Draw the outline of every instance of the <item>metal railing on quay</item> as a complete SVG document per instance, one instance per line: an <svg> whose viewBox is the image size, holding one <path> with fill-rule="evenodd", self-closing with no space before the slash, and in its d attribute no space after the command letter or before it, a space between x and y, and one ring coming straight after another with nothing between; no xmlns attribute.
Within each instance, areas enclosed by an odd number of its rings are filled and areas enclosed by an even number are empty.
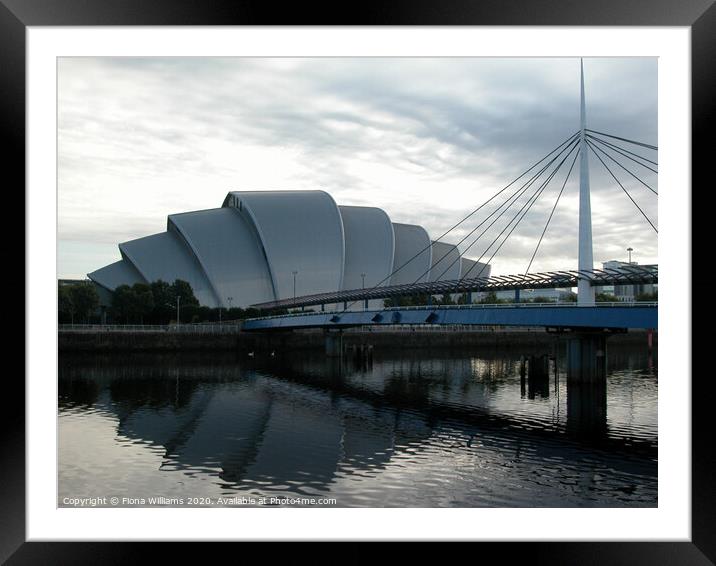
<svg viewBox="0 0 716 566"><path fill-rule="evenodd" d="M529 327L513 326L491 325L475 325L453 324L446 325L422 324L417 325L413 324L394 324L390 325L380 326L375 325L350 328L344 331L349 334L355 333L361 334L396 333L404 332L409 333L443 333L448 334L461 333L512 332L529 333L544 333L544 327Z"/></svg>
<svg viewBox="0 0 716 566"><path fill-rule="evenodd" d="M162 332L182 334L207 334L211 335L228 334L235 334L241 332L241 324L180 324L158 325L122 325L82 324L58 324L58 332L91 333L116 332L139 333L143 332L148 333L155 333Z"/></svg>
<svg viewBox="0 0 716 566"><path fill-rule="evenodd" d="M345 310L341 308L329 309L322 311L307 311L293 312L286 314L246 319L251 321L260 320L268 320L280 318L290 318L304 316L314 316L336 314L346 314L366 312L377 312L407 310L453 310L495 308L542 308L547 307L572 308L580 306L575 302L561 301L563 302L531 303L489 303L450 305L428 305L387 307L380 309L357 309ZM619 301L615 302L596 302L589 306L604 308L625 307L649 307L658 306L658 301Z"/></svg>

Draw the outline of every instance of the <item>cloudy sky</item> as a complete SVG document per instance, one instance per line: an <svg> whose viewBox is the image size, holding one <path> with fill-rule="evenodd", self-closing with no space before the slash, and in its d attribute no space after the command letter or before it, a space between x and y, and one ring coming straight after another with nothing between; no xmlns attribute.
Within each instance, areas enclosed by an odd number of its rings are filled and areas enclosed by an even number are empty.
<svg viewBox="0 0 716 566"><path fill-rule="evenodd" d="M62 58L58 65L58 277L77 278L121 258L116 244L165 230L167 214L218 207L229 190L324 189L340 204L379 206L396 222L421 224L436 238L579 129L579 59L434 58ZM657 60L653 58L585 59L588 128L657 145ZM590 155L595 266L610 259L627 260L626 248L632 246L634 262L657 263L657 238L652 228L595 157ZM578 171L575 167L530 272L577 267ZM524 273L568 169L563 167L493 260L493 274ZM658 228L657 197L626 172L605 159L621 182ZM477 260L538 185L534 187L465 254ZM444 239L455 244L504 200L497 200ZM643 180L657 190L656 174L622 159ZM658 162L654 151L630 148Z"/></svg>

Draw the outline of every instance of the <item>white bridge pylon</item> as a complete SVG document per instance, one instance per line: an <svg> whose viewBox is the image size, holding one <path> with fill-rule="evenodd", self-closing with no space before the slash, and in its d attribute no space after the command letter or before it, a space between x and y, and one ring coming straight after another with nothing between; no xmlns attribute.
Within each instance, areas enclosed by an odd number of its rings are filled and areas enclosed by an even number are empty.
<svg viewBox="0 0 716 566"><path fill-rule="evenodd" d="M580 59L581 83L580 130L580 186L579 211L578 270L593 270L593 252L591 216L590 189L588 159L588 150L586 136L586 116L583 59ZM581 278L578 282L578 289L577 302L578 306L595 305L595 290L588 279Z"/></svg>

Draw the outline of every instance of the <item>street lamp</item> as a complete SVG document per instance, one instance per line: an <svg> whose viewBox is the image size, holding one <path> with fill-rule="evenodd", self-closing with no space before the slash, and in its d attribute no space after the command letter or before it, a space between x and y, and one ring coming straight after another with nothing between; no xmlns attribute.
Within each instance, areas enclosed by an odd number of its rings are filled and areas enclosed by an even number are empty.
<svg viewBox="0 0 716 566"><path fill-rule="evenodd" d="M227 300L229 304L229 312L231 309L231 303L233 299L233 297L227 297ZM220 306L219 317L219 321L221 324L221 308Z"/></svg>
<svg viewBox="0 0 716 566"><path fill-rule="evenodd" d="M631 264L632 262L631 257L631 253L633 250L632 246L627 248L628 256L628 263Z"/></svg>
<svg viewBox="0 0 716 566"><path fill-rule="evenodd" d="M177 295L177 326L180 322L180 306L179 308L180 302L180 295Z"/></svg>
<svg viewBox="0 0 716 566"><path fill-rule="evenodd" d="M299 271L295 270L293 272L292 270L293 280L293 297L295 303L296 295L296 277Z"/></svg>

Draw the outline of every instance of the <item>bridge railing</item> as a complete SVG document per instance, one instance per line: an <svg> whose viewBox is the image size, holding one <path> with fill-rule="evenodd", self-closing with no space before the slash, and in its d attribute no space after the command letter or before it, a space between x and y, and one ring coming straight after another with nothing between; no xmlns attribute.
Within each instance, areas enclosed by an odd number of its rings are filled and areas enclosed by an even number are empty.
<svg viewBox="0 0 716 566"><path fill-rule="evenodd" d="M241 324L181 324L159 325L113 325L91 324L58 324L58 332L88 333L119 332L137 333L139 332L152 333L163 332L183 334L207 334L211 335L228 334L235 334L241 331Z"/></svg>
<svg viewBox="0 0 716 566"><path fill-rule="evenodd" d="M338 307L334 310L316 311L306 311L294 312L286 314L252 318L246 320L266 320L306 316L315 316L335 314L345 314L365 312L385 312L411 310L463 310L494 308L512 309L517 308L581 308L574 302L526 303L501 303L446 305L427 305L386 307L379 309L365 309L344 310ZM592 306L602 308L629 307L634 308L659 306L657 301L618 301L616 302L595 302Z"/></svg>
<svg viewBox="0 0 716 566"><path fill-rule="evenodd" d="M423 324L419 325L411 324L393 324L384 326L377 325L363 326L359 326L345 329L345 332L352 334L374 334L385 333L406 332L413 333L417 332L450 334L472 332L476 333L495 332L499 332L507 330L512 333L518 332L527 333L544 333L544 327L530 326L480 325L454 324L447 325L433 324Z"/></svg>
<svg viewBox="0 0 716 566"><path fill-rule="evenodd" d="M472 292L486 292L509 291L533 289L573 288L578 286L580 281L588 280L593 287L600 287L614 285L658 284L658 265L630 265L614 269L605 269L555 271L527 274L494 276L487 278L467 278L407 284L391 285L314 294L259 303L252 306L261 310L279 308L283 309L318 306L324 304L332 304L399 297L450 294Z"/></svg>

